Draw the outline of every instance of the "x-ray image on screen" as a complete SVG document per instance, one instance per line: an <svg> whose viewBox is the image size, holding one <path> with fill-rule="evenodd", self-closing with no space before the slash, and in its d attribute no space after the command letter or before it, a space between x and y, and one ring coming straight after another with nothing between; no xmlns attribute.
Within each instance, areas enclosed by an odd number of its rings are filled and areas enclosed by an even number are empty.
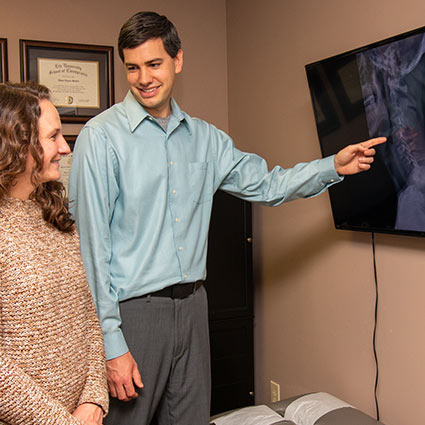
<svg viewBox="0 0 425 425"><path fill-rule="evenodd" d="M390 142L385 150L385 155L381 156L392 177L397 194L397 208L395 228L401 230L424 231L425 227L425 66L425 33L410 37L358 53L357 60L366 116L370 137L387 136Z"/></svg>
<svg viewBox="0 0 425 425"><path fill-rule="evenodd" d="M387 142L376 147L374 163L369 171L345 178L343 182L328 189L334 223L337 229L387 233L425 237L425 26L380 41L307 64L305 68L322 156L333 155L346 146L370 138L386 136Z"/></svg>

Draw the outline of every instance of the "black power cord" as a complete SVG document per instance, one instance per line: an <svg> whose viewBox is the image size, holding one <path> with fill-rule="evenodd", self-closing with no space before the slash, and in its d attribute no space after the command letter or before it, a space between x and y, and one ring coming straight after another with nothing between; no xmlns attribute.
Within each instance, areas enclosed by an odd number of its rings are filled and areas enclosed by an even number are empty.
<svg viewBox="0 0 425 425"><path fill-rule="evenodd" d="M379 422L380 416L378 400L377 395L378 384L379 374L379 367L377 354L376 347L376 333L377 329L378 309L378 286L377 273L375 251L375 236L373 231L372 234L372 240L373 262L374 273L375 287L375 309L374 314L375 318L374 318L373 341L373 350L376 368L375 382L374 389L374 395L376 411L376 417Z"/></svg>

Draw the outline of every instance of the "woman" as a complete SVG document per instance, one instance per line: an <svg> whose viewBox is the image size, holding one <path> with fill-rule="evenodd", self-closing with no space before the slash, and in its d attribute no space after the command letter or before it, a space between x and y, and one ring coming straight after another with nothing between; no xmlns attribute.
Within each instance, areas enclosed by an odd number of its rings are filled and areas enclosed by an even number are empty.
<svg viewBox="0 0 425 425"><path fill-rule="evenodd" d="M0 424L14 425L75 424L100 425L108 407L102 335L80 257L78 238L72 218L68 210L63 185L57 181L60 177L59 164L61 156L69 154L70 150L62 134L58 112L50 101L48 89L35 83L18 84L0 84Z"/></svg>

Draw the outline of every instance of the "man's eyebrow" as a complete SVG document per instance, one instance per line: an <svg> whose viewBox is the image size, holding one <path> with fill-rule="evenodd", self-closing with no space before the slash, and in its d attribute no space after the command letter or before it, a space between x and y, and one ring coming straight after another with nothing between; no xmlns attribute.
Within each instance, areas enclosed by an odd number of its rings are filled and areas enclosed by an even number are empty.
<svg viewBox="0 0 425 425"><path fill-rule="evenodd" d="M150 60L144 63L147 65L151 64L155 62L161 62L164 60L161 58L157 58Z"/></svg>
<svg viewBox="0 0 425 425"><path fill-rule="evenodd" d="M153 63L159 62L163 62L163 59L159 57L158 57L145 62L144 64L147 65L149 65ZM135 63L129 62L125 62L125 66L128 67L139 67L139 65Z"/></svg>

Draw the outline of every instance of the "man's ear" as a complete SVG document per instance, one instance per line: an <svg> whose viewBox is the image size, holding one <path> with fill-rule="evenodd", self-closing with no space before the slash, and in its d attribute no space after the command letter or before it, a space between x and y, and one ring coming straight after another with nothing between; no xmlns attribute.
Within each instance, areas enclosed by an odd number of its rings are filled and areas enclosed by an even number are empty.
<svg viewBox="0 0 425 425"><path fill-rule="evenodd" d="M177 74L181 72L182 71L183 63L183 50L181 49L180 48L177 54L174 59L175 73Z"/></svg>

